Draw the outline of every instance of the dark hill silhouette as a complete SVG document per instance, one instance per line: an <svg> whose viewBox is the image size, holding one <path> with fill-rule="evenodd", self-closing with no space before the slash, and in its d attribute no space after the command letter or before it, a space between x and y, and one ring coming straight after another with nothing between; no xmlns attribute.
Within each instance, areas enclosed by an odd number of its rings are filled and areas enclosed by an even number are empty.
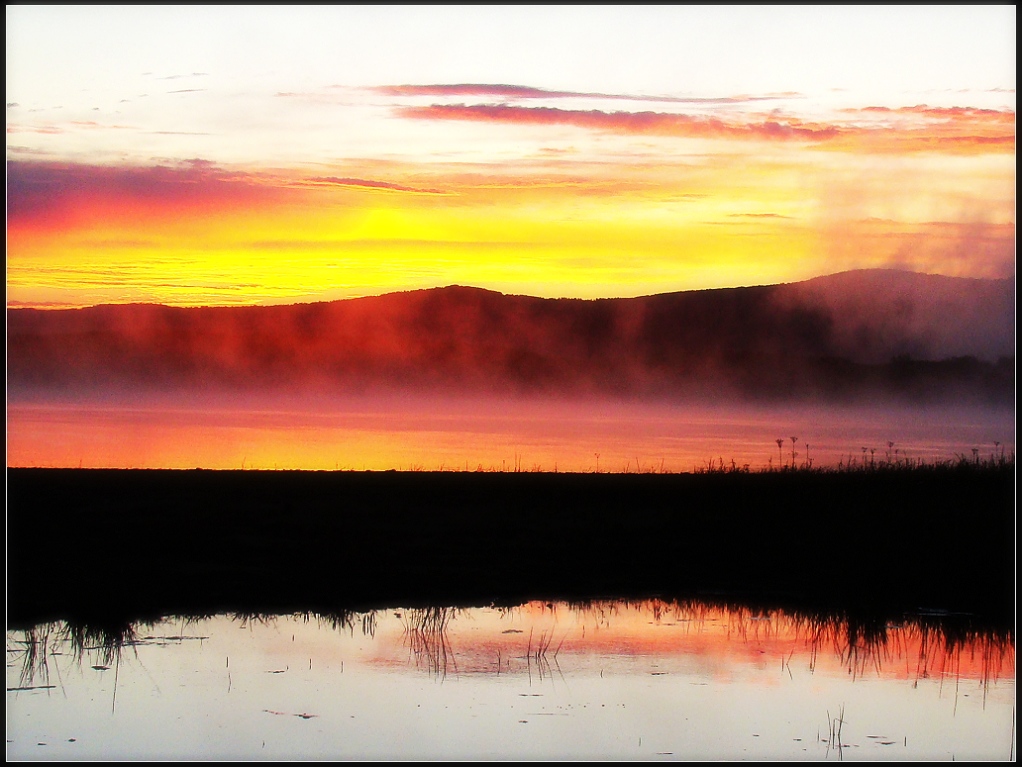
<svg viewBox="0 0 1022 767"><path fill-rule="evenodd" d="M977 280L878 270L845 273L794 284L682 292L627 299L543 299L457 286L322 303L264 307L175 308L155 305L111 305L72 310L8 309L8 393L13 398L43 393L123 390L165 392L200 390L356 392L394 390L527 394L753 398L964 397L1010 401L1014 385L1014 286L1009 280Z"/></svg>

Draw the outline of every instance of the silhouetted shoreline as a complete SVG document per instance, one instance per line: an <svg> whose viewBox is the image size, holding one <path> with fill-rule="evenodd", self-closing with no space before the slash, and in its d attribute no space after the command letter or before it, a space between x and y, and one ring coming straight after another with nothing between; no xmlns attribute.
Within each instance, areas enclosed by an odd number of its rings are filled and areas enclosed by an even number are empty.
<svg viewBox="0 0 1022 767"><path fill-rule="evenodd" d="M532 599L667 598L749 599L781 606L884 616L923 610L969 613L990 624L1013 626L1015 598L1014 462L876 471L795 471L674 474L8 469L8 627L53 620L113 624L174 614L334 612L394 606L515 604Z"/></svg>

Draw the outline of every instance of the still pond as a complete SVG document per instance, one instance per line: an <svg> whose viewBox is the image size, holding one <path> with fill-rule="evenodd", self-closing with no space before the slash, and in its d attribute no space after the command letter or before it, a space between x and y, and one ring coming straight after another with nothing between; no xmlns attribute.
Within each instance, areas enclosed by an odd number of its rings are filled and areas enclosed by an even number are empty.
<svg viewBox="0 0 1022 767"><path fill-rule="evenodd" d="M402 608L330 615L172 617L103 634L55 623L7 632L7 758L20 760L157 759L597 759L1014 760L1015 675L1013 633L943 631L941 617L922 613L860 631L837 619L703 603L649 600L632 602L530 603L510 607Z"/></svg>

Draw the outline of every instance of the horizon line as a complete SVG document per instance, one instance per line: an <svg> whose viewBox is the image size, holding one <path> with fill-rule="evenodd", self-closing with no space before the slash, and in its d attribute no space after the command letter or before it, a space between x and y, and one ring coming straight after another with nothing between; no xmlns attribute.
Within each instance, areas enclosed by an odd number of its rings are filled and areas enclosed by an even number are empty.
<svg viewBox="0 0 1022 767"><path fill-rule="evenodd" d="M6 311L62 311L112 307L140 306L172 308L172 309L281 307L322 304L440 290L461 289L479 291L505 297L530 298L547 301L575 301L588 302L632 300L659 296L725 290L736 290L801 284L855 273L896 273L948 279L987 282L1007 282L1014 277L976 277L915 271L911 269L892 267L868 267L824 273L802 279L785 282L724 285L716 287L672 290L634 295L608 296L589 298L569 296L543 296L527 293L508 293L492 288L455 283L422 287L409 287L335 298L316 298L250 303L186 303L178 304L138 301L73 304L65 302L29 301L7 301Z"/></svg>

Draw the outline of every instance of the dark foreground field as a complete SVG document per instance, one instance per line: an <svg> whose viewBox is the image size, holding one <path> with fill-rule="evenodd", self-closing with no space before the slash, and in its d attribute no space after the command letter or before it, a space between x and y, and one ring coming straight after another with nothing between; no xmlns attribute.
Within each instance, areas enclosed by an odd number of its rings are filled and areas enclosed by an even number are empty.
<svg viewBox="0 0 1022 767"><path fill-rule="evenodd" d="M1013 626L1015 601L1015 464L998 465L865 471L623 475L619 474L323 472L8 469L8 628L54 619L105 622L188 614L325 612L403 605L478 605L538 599L582 600L615 597L700 597L752 599L776 605L892 614L924 608L964 612Z"/></svg>

